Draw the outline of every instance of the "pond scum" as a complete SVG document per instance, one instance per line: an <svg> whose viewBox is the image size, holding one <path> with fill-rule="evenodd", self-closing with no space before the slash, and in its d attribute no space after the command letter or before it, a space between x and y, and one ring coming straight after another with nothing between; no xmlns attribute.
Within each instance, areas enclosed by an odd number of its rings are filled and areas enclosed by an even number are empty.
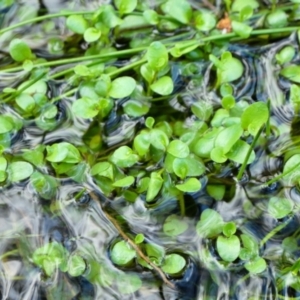
<svg viewBox="0 0 300 300"><path fill-rule="evenodd" d="M300 31L300 1L271 1L243 0L209 1L165 0L161 1L115 0L110 3L97 1L73 1L64 3L63 11L49 6L47 1L40 7L26 1L0 1L0 189L0 288L1 299L181 299L185 300L244 299L300 299L300 149L300 65L299 47Z"/></svg>

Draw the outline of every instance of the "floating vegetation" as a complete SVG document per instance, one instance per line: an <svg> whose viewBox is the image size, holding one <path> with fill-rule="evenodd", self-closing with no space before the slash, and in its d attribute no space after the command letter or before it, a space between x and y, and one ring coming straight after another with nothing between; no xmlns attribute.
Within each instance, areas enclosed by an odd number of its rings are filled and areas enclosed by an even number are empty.
<svg viewBox="0 0 300 300"><path fill-rule="evenodd" d="M300 1L210 1L174 0L144 1L137 0L87 1L81 6L75 1L66 2L62 7L54 7L45 0L42 6L9 0L0 2L0 171L1 269L0 294L3 299L195 299L300 299L299 260L300 160L299 147L300 63L299 48L300 28L299 23Z"/></svg>

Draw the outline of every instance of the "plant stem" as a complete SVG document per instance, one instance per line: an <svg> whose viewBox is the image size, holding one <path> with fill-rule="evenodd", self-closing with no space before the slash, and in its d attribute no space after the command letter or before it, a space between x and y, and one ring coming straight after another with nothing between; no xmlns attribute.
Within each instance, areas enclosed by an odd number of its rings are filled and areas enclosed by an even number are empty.
<svg viewBox="0 0 300 300"><path fill-rule="evenodd" d="M260 248L264 246L263 245L281 230L288 225L291 221L294 215L288 218L288 219L278 226L276 227L271 231L261 240L260 244Z"/></svg>
<svg viewBox="0 0 300 300"><path fill-rule="evenodd" d="M113 224L115 228L125 241L129 242L128 243L144 261L152 267L159 275L163 281L165 283L170 287L174 289L175 289L175 285L167 279L167 278L163 271L146 256L139 247L122 229L118 223L112 216L102 209L103 212L109 221ZM90 192L91 197L96 201L100 203L96 195L92 192Z"/></svg>
<svg viewBox="0 0 300 300"><path fill-rule="evenodd" d="M266 125L266 136L269 137L271 132L270 127L270 120L271 110L270 112L271 103L270 99L268 99L267 104L269 114L268 119Z"/></svg>
<svg viewBox="0 0 300 300"><path fill-rule="evenodd" d="M282 173L281 175L277 176L270 180L265 183L265 185L269 185L279 180L288 174L292 172L300 166L300 162L299 164L297 164L292 168L288 170L287 171Z"/></svg>
<svg viewBox="0 0 300 300"><path fill-rule="evenodd" d="M1 30L0 29L0 34L2 34L9 31L23 26L29 24L34 23L48 19L49 19L66 16L75 15L92 14L95 12L93 11L76 11L70 12L65 11L65 12L56 13L54 14L50 14L34 18L12 25Z"/></svg>
<svg viewBox="0 0 300 300"><path fill-rule="evenodd" d="M239 182L242 177L246 167L252 151L253 150L258 139L261 134L263 127L261 127L259 131L257 133L251 144L244 161L239 171L237 177L237 179Z"/></svg>
<svg viewBox="0 0 300 300"><path fill-rule="evenodd" d="M184 217L186 212L185 211L185 206L184 197L183 193L180 192L178 196L179 203L180 207L181 216Z"/></svg>

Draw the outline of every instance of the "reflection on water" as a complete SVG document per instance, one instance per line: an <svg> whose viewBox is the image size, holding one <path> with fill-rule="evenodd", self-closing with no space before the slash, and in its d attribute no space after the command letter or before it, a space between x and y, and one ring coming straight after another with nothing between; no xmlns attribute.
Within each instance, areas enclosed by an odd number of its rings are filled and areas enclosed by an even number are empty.
<svg viewBox="0 0 300 300"><path fill-rule="evenodd" d="M77 201L73 196L83 188L69 179L62 179L56 197L53 201L42 200L37 197L28 181L0 189L0 253L2 260L0 267L0 293L2 299L26 299L30 300L43 299L141 299L145 300L174 299L192 300L215 299L274 299L275 291L274 264L270 262L270 268L261 276L245 277L247 273L238 262L232 265L229 271L225 271L212 245L207 245L196 236L195 227L201 213L205 208L210 207L218 211L225 221L235 221L241 231L261 239L274 227L274 220L268 217L266 205L268 199L274 195L289 195L295 202L299 202L299 192L276 184L264 189L261 184L267 180L269 176L277 174L282 166L282 158L275 157L291 140L290 131L294 114L287 100L289 87L286 82L279 81L274 68L274 56L277 50L285 45L293 45L297 47L296 35L263 47L238 45L230 46L230 51L242 60L245 67L245 74L234 87L237 100L256 101L265 101L272 98L272 125L277 134L269 143L267 149L256 150L258 158L249 169L247 184L237 186L235 192L228 194L228 201L215 202L204 192L186 196L188 231L176 238L171 238L162 233L162 226L166 216L178 212L178 202L174 199L163 199L151 207L146 207L144 201L138 198L134 204L129 204L123 199L109 200L100 195L99 200L91 199L86 195ZM101 202L116 215L121 215L127 225L128 231L134 234L143 233L147 239L165 247L169 251L175 251L185 254L188 264L183 277L171 278L176 286L176 291L162 284L159 279L150 271L137 266L121 269L113 265L109 258L109 248L119 234L103 212ZM89 122L76 119L70 114L70 105L73 99L64 99L57 105L60 112L53 130L42 130L32 119L25 122L24 130L19 132L13 139L11 151L16 153L25 148L33 148L39 144L52 144L59 141L67 141L78 145L82 144L82 135L90 126ZM73 278L61 272L57 272L51 280L42 277L40 270L32 264L31 255L35 249L50 241L61 242L69 252L77 251L90 260L95 261L97 280L93 282L92 276ZM198 70L204 77L202 85L197 84L198 74L184 81L176 72L177 65L173 65L173 77L177 83L176 90L184 92L183 102L189 103L198 99L219 104L220 96L211 89L210 83L214 75L209 64L199 61ZM140 120L131 121L124 115L112 114L106 124L102 124L106 146L113 146L130 140ZM299 217L294 217L286 228L278 233L273 239L264 246L264 255L271 257L283 251L278 247L283 239L295 231L300 225ZM77 1L42 1L49 12L55 12L63 8L83 7L89 10L106 1ZM120 277L129 273L137 274L143 279L143 287L133 295L120 294L120 289L128 283ZM24 72L1 76L0 87L11 86L24 79ZM18 33L40 50L46 47L42 44L35 44L34 36L39 30L37 25L26 36L22 28ZM2 21L4 26L20 19L18 7L14 6ZM52 97L57 96L65 87L59 80L53 81L51 89ZM175 112L186 108L175 98L170 102ZM98 188L89 177L84 187L99 193ZM1 49L6 49L9 35L0 38ZM37 14L38 1L32 1L31 15ZM234 170L224 170L224 177L232 178ZM115 278L112 284L105 284L109 273ZM12 111L11 107L3 105L0 112ZM2 67L8 62L4 56L1 61ZM298 53L294 59L299 60ZM282 290L283 295L288 291Z"/></svg>

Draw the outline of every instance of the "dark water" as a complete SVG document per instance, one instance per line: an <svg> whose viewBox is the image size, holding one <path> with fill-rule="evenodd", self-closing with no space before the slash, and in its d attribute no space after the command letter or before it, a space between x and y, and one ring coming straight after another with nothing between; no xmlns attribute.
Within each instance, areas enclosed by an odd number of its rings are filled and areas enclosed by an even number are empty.
<svg viewBox="0 0 300 300"><path fill-rule="evenodd" d="M221 265L212 245L208 245L196 235L195 226L202 211L208 207L218 210L225 221L236 221L242 233L250 233L261 239L276 226L266 212L267 200L274 195L286 196L299 204L300 195L296 189L276 184L262 189L262 183L282 170L282 151L290 143L297 127L292 123L295 118L289 99L290 83L279 77L274 61L276 52L285 45L291 45L298 50L296 34L265 45L230 45L229 50L244 63L245 74L234 86L236 98L250 102L271 100L271 124L277 134L269 140L266 148L256 148L257 158L246 173L244 183L234 185L236 190L228 194L228 201L215 202L203 191L186 197L188 230L176 238L171 238L162 233L162 224L168 215L179 212L177 200L168 199L148 208L142 198L131 204L120 198L112 201L101 196L98 202L86 195L76 201L74 195L84 187L101 194L90 177L82 186L69 179L62 179L54 201L50 203L39 198L28 181L10 186L0 187L0 291L2 299L21 300L54 299L141 299L145 300L174 299L192 300L261 299L276 299L276 287L275 276L278 260L282 253L281 240L299 229L300 221L298 215L261 250L268 263L268 269L259 276L252 276L243 280L247 273L238 262L227 270ZM103 212L99 201L104 201L115 215L121 215L132 234L143 233L148 240L163 246L170 252L175 251L185 254L188 264L182 277L169 279L177 286L175 290L163 284L155 274L137 266L119 269L109 260L109 248L118 236L118 232ZM50 241L60 242L70 251L79 251L99 266L99 276L103 277L110 272L116 277L111 285L92 283L83 276L74 278L59 272L51 280L43 277L41 272L30 260L32 251ZM78 145L82 143L82 136L90 124L72 116L70 108L73 98L65 98L58 103L60 113L55 126L50 132L38 128L33 120L27 120L23 130L14 137L10 152L17 153L24 148L32 148L41 143L46 145L65 140ZM181 99L174 97L166 107L157 104L156 110L172 108L175 117L179 112L185 114L188 105L199 99L219 105L221 97L210 87L214 76L211 65L206 62L197 62L198 73L193 77L183 77L177 63L172 64L172 76L176 83L175 89L183 93ZM143 120L131 120L124 115L112 114L104 126L107 145L112 146L128 141ZM27 39L41 57L49 55L46 50L47 45L36 41L39 34L39 24L26 32L23 28L13 33ZM62 8L83 7L90 9L97 6L97 1L72 1L63 3L59 1L44 1L44 9L54 13ZM125 295L119 291L129 283L122 279L124 274L137 274L143 281L142 289L133 294ZM24 72L0 75L0 88L11 86L24 79ZM14 5L1 20L2 27L12 22L17 22L23 6ZM54 79L49 86L49 92L53 98L66 88L66 83ZM7 41L13 36L0 37L2 52L0 56L2 67L9 62L6 57ZM234 169L224 170L223 177L233 181ZM297 292L286 289L280 291L282 295L299 296ZM0 113L12 112L13 108L5 104L0 107ZM62 34L63 23L57 19L56 33ZM32 15L38 11L40 3L32 1ZM298 63L300 59L297 51L293 62ZM205 79L199 84L199 75ZM203 187L208 180L203 177Z"/></svg>

